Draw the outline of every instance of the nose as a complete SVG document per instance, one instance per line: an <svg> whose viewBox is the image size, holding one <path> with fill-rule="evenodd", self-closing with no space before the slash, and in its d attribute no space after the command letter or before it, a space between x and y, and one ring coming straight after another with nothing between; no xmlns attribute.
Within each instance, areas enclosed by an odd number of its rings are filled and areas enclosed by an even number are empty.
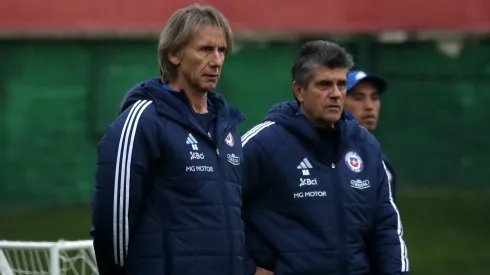
<svg viewBox="0 0 490 275"><path fill-rule="evenodd" d="M375 103L374 100L368 98L368 100L367 98L364 102L364 108L367 110L373 110L374 108Z"/></svg>
<svg viewBox="0 0 490 275"><path fill-rule="evenodd" d="M216 49L210 54L210 65L214 67L220 67L223 65L224 61L224 53L219 51L220 50Z"/></svg>
<svg viewBox="0 0 490 275"><path fill-rule="evenodd" d="M332 99L333 99L337 100L341 98L342 94L342 92L338 85L334 85L333 84L332 89L328 96Z"/></svg>

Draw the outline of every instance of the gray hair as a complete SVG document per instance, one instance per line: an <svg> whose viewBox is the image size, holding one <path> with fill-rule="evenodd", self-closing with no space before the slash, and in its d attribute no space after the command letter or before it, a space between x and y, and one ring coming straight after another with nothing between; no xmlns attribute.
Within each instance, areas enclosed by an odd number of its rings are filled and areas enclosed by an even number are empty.
<svg viewBox="0 0 490 275"><path fill-rule="evenodd" d="M169 54L182 54L183 49L195 34L196 28L203 26L211 26L223 29L225 36L227 47L225 54L226 57L232 51L233 35L231 28L225 16L218 10L210 6L203 6L198 4L194 4L181 9L173 13L160 35L158 46L158 53L160 72L162 80L167 81L171 80L176 76L177 70L177 66L170 62L169 58Z"/></svg>
<svg viewBox="0 0 490 275"><path fill-rule="evenodd" d="M331 69L344 68L350 70L354 64L352 56L341 46L332 42L321 40L307 42L301 46L292 69L292 76L293 80L299 83L303 87L307 87L311 79L313 71L319 66L321 65Z"/></svg>

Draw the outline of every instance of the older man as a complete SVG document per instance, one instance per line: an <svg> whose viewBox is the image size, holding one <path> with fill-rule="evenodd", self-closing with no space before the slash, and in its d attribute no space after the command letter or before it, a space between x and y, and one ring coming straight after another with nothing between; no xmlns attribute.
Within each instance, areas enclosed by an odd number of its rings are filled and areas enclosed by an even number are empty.
<svg viewBox="0 0 490 275"><path fill-rule="evenodd" d="M203 275L243 275L244 231L241 218L242 188L242 146L236 126L245 119L238 110L228 106L223 98L214 91L219 79L223 64L232 47L232 32L225 17L218 11L210 7L193 5L174 12L161 34L158 49L161 76L137 85L125 96L119 116L109 128L99 144L96 188L93 203L93 228L92 233L100 275L128 274L132 275L149 274L172 275L196 274Z"/></svg>

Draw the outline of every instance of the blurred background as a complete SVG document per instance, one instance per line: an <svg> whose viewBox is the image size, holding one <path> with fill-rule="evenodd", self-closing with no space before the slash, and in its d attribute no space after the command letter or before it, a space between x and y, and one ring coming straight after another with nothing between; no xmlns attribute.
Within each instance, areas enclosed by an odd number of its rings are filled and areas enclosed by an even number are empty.
<svg viewBox="0 0 490 275"><path fill-rule="evenodd" d="M402 216L411 264L412 274L435 275L490 275L490 137L490 31L490 1L484 0L362 0L293 0L243 1L210 0L202 3L213 5L227 16L236 34L236 51L227 59L218 89L232 105L239 107L249 119L241 126L242 133L259 122L275 102L292 99L290 70L297 47L308 39L329 39L344 45L354 56L356 68L379 74L388 79L388 92L383 94L380 124L376 134L398 173L398 203ZM156 48L158 34L173 11L193 2L184 0L165 1L93 0L27 0L7 1L0 1L0 180L0 240L74 240L89 239L91 194L93 189L97 142L117 115L117 108L125 92L136 83L159 75Z"/></svg>

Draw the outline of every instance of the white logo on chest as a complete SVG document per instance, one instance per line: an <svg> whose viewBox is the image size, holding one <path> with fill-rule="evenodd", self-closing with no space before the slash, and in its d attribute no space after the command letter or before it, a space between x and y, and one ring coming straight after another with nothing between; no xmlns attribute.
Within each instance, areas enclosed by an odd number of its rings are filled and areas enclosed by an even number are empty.
<svg viewBox="0 0 490 275"><path fill-rule="evenodd" d="M228 162L232 164L233 165L240 165L240 158L233 153L229 154L227 154L227 158Z"/></svg>
<svg viewBox="0 0 490 275"><path fill-rule="evenodd" d="M350 183L352 188L361 189L365 189L370 187L370 183L369 180L365 180L363 181L359 179L355 180L351 180Z"/></svg>
<svg viewBox="0 0 490 275"><path fill-rule="evenodd" d="M189 152L190 154L190 159L193 160L201 160L205 158L203 153L197 152L191 152L193 151Z"/></svg>

